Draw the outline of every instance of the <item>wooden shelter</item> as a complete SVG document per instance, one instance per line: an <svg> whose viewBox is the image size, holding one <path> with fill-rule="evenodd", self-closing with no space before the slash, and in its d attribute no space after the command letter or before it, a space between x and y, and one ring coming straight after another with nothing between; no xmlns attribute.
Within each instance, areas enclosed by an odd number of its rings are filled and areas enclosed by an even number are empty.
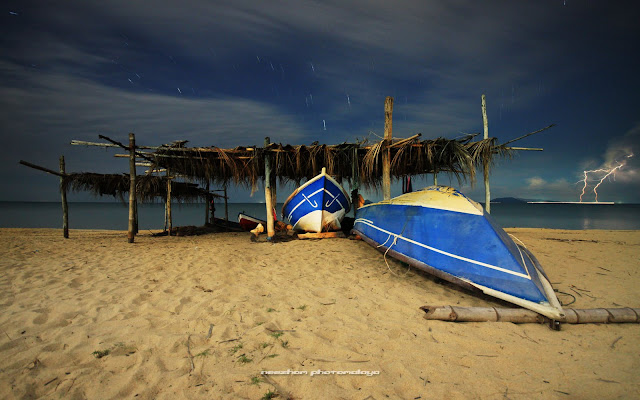
<svg viewBox="0 0 640 400"><path fill-rule="evenodd" d="M273 143L266 137L264 146L241 146L225 149L214 146L204 147L186 147L187 141L176 141L170 144L158 146L143 146L135 144L135 135L130 132L128 146L105 136L99 135L108 144L73 140L70 144L119 148L129 153L115 156L129 158L130 174L106 176L83 174L63 179L60 187L82 188L98 193L130 194L130 216L129 241L132 242L136 230L131 222L136 210L136 201L133 188L147 188L149 192L135 190L139 197L146 193L164 196L170 205L170 196L181 196L181 190L191 198L206 197L208 202L211 194L208 189L211 184L227 187L231 184L249 187L254 191L264 181L266 204L276 203L275 181L299 183L317 175L323 167L341 182L348 181L355 197L360 186L377 189L382 188L385 199L389 199L391 179L401 179L408 176L445 173L455 176L459 182L468 181L475 184L477 170L482 169L488 199L489 194L489 170L497 157L509 157L517 150L543 150L507 146L512 142L553 127L551 125L499 145L496 138L489 137L485 98L483 94L482 103L484 139L474 140L479 133L470 134L454 139L439 138L422 140L420 133L404 139L392 139L393 98L387 97L385 104L385 127L384 138L378 142L362 141L332 145L313 143L309 145L297 145ZM136 177L135 169L136 161L142 159L153 171L166 170L168 177ZM185 183L182 189L171 182L169 175L181 176L187 180L204 184L207 190L196 189L193 184ZM269 240L273 233L273 222L269 218L267 230ZM265 214L271 215L270 205Z"/></svg>

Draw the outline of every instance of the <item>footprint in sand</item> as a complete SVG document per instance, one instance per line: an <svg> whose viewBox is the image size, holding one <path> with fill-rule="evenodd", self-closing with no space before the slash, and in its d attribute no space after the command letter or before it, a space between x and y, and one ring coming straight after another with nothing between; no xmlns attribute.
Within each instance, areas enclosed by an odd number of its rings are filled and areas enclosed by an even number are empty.
<svg viewBox="0 0 640 400"><path fill-rule="evenodd" d="M150 296L149 294L142 294L138 296L132 301L132 304L137 305L139 305L146 302Z"/></svg>
<svg viewBox="0 0 640 400"><path fill-rule="evenodd" d="M40 325L45 323L49 320L48 319L49 310L45 309L40 309L38 310L33 310L36 312L41 314L37 316L37 317L33 319L33 323L37 325Z"/></svg>
<svg viewBox="0 0 640 400"><path fill-rule="evenodd" d="M187 304L191 302L191 297L185 297L180 300L180 305L177 306L174 310L175 313L180 313L180 311L184 308L185 304Z"/></svg>

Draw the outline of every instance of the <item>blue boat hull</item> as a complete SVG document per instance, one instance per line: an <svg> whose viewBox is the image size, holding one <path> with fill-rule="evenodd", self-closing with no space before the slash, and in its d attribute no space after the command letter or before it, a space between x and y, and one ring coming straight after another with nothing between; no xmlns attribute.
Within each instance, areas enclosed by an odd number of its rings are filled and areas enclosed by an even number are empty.
<svg viewBox="0 0 640 400"><path fill-rule="evenodd" d="M282 211L282 216L288 219L294 230L313 232L319 232L341 229L341 222L345 215L350 209L350 202L349 197L340 184L328 175L323 167L322 173L309 181L294 191L285 202Z"/></svg>
<svg viewBox="0 0 640 400"><path fill-rule="evenodd" d="M499 227L481 207L454 189L443 187L430 187L421 192L416 192L385 202L370 204L359 209L353 230L373 246L409 264L466 287L479 289L488 294L520 305L554 318L560 317L559 305L539 264L530 252L515 243L503 229Z"/></svg>

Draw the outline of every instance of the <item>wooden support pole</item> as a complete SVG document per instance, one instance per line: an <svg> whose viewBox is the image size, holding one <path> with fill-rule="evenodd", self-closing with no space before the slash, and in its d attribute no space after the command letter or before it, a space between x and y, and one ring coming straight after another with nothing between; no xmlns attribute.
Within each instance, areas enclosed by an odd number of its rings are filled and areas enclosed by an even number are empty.
<svg viewBox="0 0 640 400"><path fill-rule="evenodd" d="M270 156L265 150L265 197L267 220L267 240L271 240L275 234L274 224L272 199L271 190L271 167ZM265 136L265 149L270 143L270 138Z"/></svg>
<svg viewBox="0 0 640 400"><path fill-rule="evenodd" d="M226 183L223 188L224 190L223 194L224 192L225 210L225 220L227 223L226 225L228 226L228 220L229 222L228 213L228 203L227 188Z"/></svg>
<svg viewBox="0 0 640 400"><path fill-rule="evenodd" d="M392 124L393 102L393 97L387 96L385 100L385 114L384 137L385 144L382 151L382 177L383 199L388 201L391 197L390 186L391 182L390 177L390 151L389 147L392 143Z"/></svg>
<svg viewBox="0 0 640 400"><path fill-rule="evenodd" d="M357 209L359 206L359 192L358 194L360 184L358 160L358 147L354 146L353 150L352 169L352 201L353 213L354 219L357 218Z"/></svg>
<svg viewBox="0 0 640 400"><path fill-rule="evenodd" d="M438 182L437 173L434 173L434 186L437 186L438 184Z"/></svg>
<svg viewBox="0 0 640 400"><path fill-rule="evenodd" d="M137 235L139 231L139 222L138 207L138 203L137 194L136 192L136 197L134 203L134 231L135 235Z"/></svg>
<svg viewBox="0 0 640 400"><path fill-rule="evenodd" d="M136 225L135 221L136 207L136 170L135 161L136 157L135 152L135 133L129 133L130 171L129 205L128 235L128 243L134 243Z"/></svg>
<svg viewBox="0 0 640 400"><path fill-rule="evenodd" d="M167 190L166 203L167 225L168 235L170 238L172 229L172 203L171 199L172 183L172 179L169 173L169 171L167 168L167 187L166 192Z"/></svg>
<svg viewBox="0 0 640 400"><path fill-rule="evenodd" d="M484 181L485 191L485 208L487 213L490 213L490 196L489 173L489 166L487 162L483 162ZM486 98L485 94L482 94L482 110L484 133L484 139L488 139L488 120L486 108Z"/></svg>
<svg viewBox="0 0 640 400"><path fill-rule="evenodd" d="M524 323L541 323L548 322L548 318L528 309L520 308L476 307L441 306L424 306L420 307L425 313L424 318L428 320L438 320L456 322L501 322ZM640 308L614 308L580 309L562 308L565 316L557 322L574 324L591 323L640 323Z"/></svg>
<svg viewBox="0 0 640 400"><path fill-rule="evenodd" d="M206 190L207 194L206 195L205 216L205 226L210 223L210 219L209 214L211 200L212 200L210 192L210 182L208 179L206 185Z"/></svg>
<svg viewBox="0 0 640 400"><path fill-rule="evenodd" d="M270 185L272 201L272 205L273 209L272 210L272 215L274 209L277 208L277 188L276 175L272 170L271 177L271 185ZM277 219L277 215L274 215L274 224Z"/></svg>
<svg viewBox="0 0 640 400"><path fill-rule="evenodd" d="M63 176L66 175L65 168L65 163L64 156L60 156L60 174L62 175L60 179L60 187L61 197L63 216L63 238L69 238L68 212L68 205L67 200L66 185L64 184L64 180Z"/></svg>

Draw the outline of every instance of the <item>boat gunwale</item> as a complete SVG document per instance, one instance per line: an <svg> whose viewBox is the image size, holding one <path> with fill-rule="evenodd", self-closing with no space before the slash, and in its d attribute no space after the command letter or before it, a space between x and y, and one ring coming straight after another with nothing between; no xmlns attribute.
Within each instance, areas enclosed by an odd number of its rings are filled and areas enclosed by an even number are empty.
<svg viewBox="0 0 640 400"><path fill-rule="evenodd" d="M345 208L345 214L350 211L351 206L351 202L349 196L342 186L330 175L326 173L326 169L327 168L323 167L321 173L317 175L300 186L293 191L284 202L281 213L281 214L284 219L285 215L284 210L290 201L305 188L322 177L331 181L344 195L347 200L347 207L342 207ZM324 200L324 193L323 198Z"/></svg>

